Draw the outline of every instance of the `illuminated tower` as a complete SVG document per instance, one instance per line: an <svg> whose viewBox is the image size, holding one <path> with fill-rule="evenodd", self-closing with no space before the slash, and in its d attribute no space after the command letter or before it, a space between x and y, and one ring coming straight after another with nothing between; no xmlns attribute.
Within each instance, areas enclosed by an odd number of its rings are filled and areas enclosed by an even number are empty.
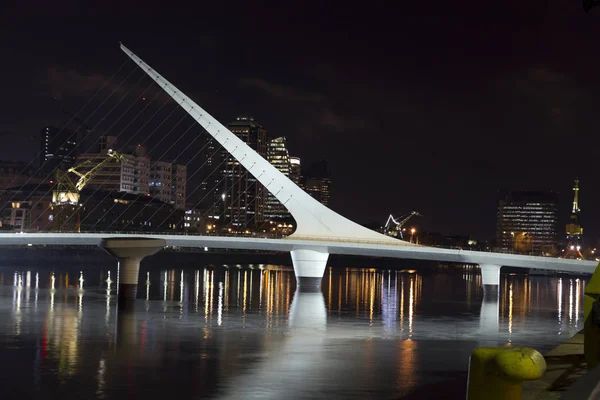
<svg viewBox="0 0 600 400"><path fill-rule="evenodd" d="M573 207L570 215L568 224L566 225L567 247L564 258L583 258L583 257L580 251L583 230L580 224L580 211L578 198L579 188L579 181L576 177L573 188L574 194Z"/></svg>

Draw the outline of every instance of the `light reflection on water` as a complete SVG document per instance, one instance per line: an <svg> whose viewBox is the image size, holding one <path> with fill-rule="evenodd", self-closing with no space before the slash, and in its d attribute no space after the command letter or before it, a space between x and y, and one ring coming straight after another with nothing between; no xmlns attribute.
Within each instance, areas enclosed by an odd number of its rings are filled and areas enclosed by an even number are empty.
<svg viewBox="0 0 600 400"><path fill-rule="evenodd" d="M456 394L462 394L469 354L476 347L484 345L526 345L545 350L578 331L582 327L581 301L585 288L584 279L503 275L499 301L483 300L480 274L472 268L451 271L429 272L341 268L327 268L322 285L323 293L297 293L292 268L266 265L152 270L141 270L136 314L122 314L116 310L115 270L92 271L0 270L0 356L4 361L0 377L0 394L17 393L10 398L56 398L98 398L131 398L131 394L153 396L170 394L169 384L177 384L177 393L184 397L243 398L366 398L396 398L413 392L414 397L456 385Z"/></svg>

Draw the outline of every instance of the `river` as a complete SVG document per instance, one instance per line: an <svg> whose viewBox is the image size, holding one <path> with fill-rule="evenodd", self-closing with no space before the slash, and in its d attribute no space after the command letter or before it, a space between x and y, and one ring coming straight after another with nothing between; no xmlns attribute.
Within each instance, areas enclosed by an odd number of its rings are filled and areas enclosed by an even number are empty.
<svg viewBox="0 0 600 400"><path fill-rule="evenodd" d="M499 301L484 301L478 268L467 266L392 269L328 267L319 292L297 292L292 267L263 264L189 265L182 267L142 265L135 313L119 313L116 306L117 269L115 263L97 266L0 266L0 399L107 399L170 398L261 399L389 399L464 398L470 351L479 346L530 346L545 352L583 328L583 295L586 281L575 277L554 277L502 274Z"/></svg>

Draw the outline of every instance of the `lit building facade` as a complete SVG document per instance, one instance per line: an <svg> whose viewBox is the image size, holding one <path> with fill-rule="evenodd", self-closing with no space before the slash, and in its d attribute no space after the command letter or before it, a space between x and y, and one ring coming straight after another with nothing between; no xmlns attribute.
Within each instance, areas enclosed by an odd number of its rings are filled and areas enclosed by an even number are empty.
<svg viewBox="0 0 600 400"><path fill-rule="evenodd" d="M2 201L2 211L0 215L0 229L18 231L42 231L51 230L54 221L52 207L52 186L49 184L38 184L30 183L20 187L13 187L7 190L0 192L0 196Z"/></svg>
<svg viewBox="0 0 600 400"><path fill-rule="evenodd" d="M290 179L295 183L300 186L302 182L302 168L301 159L298 157L291 156L289 157L290 161Z"/></svg>
<svg viewBox="0 0 600 400"><path fill-rule="evenodd" d="M109 191L122 192L134 194L149 194L150 159L146 153L145 146L137 145L134 150L124 155L124 159L119 161L114 159L105 164L95 175L89 182L86 187ZM108 157L105 152L100 153L89 153L83 154L77 157L77 164L80 165L87 161L88 168L85 164L79 168L80 172L85 173L102 161ZM115 145L115 141L111 142L105 138L101 138L101 143L104 139L105 147L101 144L100 149L107 150Z"/></svg>
<svg viewBox="0 0 600 400"><path fill-rule="evenodd" d="M150 196L163 202L171 205L178 210L185 210L187 169L185 166L162 161L157 161L151 163L149 177L149 190Z"/></svg>
<svg viewBox="0 0 600 400"><path fill-rule="evenodd" d="M279 137L268 141L268 145L267 160L282 173L289 178L291 173L291 165L285 137ZM271 193L267 191L266 196L265 218L271 220L287 220L291 218L291 215L282 203Z"/></svg>
<svg viewBox="0 0 600 400"><path fill-rule="evenodd" d="M326 206L328 206L330 201L330 196L331 178L329 172L328 163L326 159L308 166L304 174L304 190L313 197Z"/></svg>
<svg viewBox="0 0 600 400"><path fill-rule="evenodd" d="M172 196L172 188L171 184L172 178L172 164L168 162L157 161L151 163L149 178L149 190L151 197L159 200L165 203L170 203Z"/></svg>
<svg viewBox="0 0 600 400"><path fill-rule="evenodd" d="M40 164L43 170L49 173L58 168L67 169L72 166L76 157L76 150L77 142L76 133L69 130L51 126L43 127L41 132L40 151Z"/></svg>
<svg viewBox="0 0 600 400"><path fill-rule="evenodd" d="M260 227L264 224L266 190L237 160L224 150L221 155L224 160L221 171L221 176L224 183L221 194L223 203L223 213L224 217L223 228L227 227L233 231L240 231ZM263 157L267 157L267 132L252 116L242 115L227 125L228 129Z"/></svg>
<svg viewBox="0 0 600 400"><path fill-rule="evenodd" d="M497 218L497 246L502 249L527 254L551 254L557 252L558 214L558 193L554 191L537 191L506 191L499 194Z"/></svg>

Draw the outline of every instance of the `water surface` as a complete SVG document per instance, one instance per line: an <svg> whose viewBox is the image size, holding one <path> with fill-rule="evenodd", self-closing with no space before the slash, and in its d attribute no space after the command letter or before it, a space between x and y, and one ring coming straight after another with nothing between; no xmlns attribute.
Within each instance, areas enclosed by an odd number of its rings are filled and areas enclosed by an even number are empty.
<svg viewBox="0 0 600 400"><path fill-rule="evenodd" d="M118 313L116 306L116 267L0 267L0 399L123 399L172 397L187 398L309 399L314 398L366 399L427 398L464 398L469 355L477 346L502 345L525 345L546 351L582 329L584 280L566 277L532 277L524 275L503 275L499 302L484 302L478 269L467 267L417 271L337 268L327 268L320 293L297 293L293 270L289 267L254 264L174 269L167 266L142 268L135 313Z"/></svg>

